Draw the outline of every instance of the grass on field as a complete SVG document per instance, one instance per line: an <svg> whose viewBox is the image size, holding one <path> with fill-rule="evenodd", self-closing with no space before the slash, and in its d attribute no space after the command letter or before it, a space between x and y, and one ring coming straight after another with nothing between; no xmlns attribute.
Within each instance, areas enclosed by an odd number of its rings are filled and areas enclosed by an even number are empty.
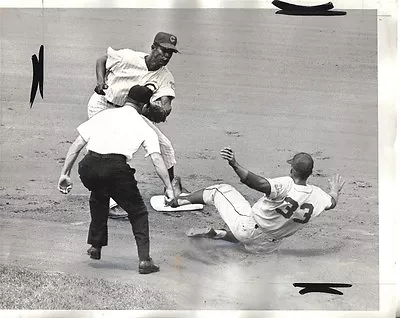
<svg viewBox="0 0 400 318"><path fill-rule="evenodd" d="M121 309L126 310L145 309L143 310L158 309L166 309L171 308L171 304L164 299L159 292L149 289L143 289L132 285L113 282L102 279L90 279L74 275L68 275L63 273L51 272L37 272L32 270L10 266L0 265L0 305L0 309L29 310L113 310Z"/></svg>

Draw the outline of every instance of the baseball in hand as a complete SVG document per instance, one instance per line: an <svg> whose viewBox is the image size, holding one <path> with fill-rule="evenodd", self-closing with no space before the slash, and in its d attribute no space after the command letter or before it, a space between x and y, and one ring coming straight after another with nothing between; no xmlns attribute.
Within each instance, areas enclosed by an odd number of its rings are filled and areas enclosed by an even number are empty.
<svg viewBox="0 0 400 318"><path fill-rule="evenodd" d="M67 194L71 191L72 187L72 183L69 177L65 176L61 176L58 183L58 189L61 193L66 194Z"/></svg>

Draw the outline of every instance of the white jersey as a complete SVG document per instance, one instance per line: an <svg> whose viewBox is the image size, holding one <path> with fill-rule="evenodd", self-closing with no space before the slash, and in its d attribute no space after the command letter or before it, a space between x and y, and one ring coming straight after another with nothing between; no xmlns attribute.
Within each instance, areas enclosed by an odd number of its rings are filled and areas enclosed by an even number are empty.
<svg viewBox="0 0 400 318"><path fill-rule="evenodd" d="M156 132L152 129L138 112L132 106L122 106L124 107L104 110L91 118L87 121L80 125L77 129L82 138L87 142L86 149L102 154L118 154L125 155L127 161L131 160L134 153L142 146L146 152L146 156L155 153L160 153L159 141Z"/></svg>
<svg viewBox="0 0 400 318"><path fill-rule="evenodd" d="M265 195L256 202L252 208L253 218L262 229L270 234L277 239L281 239L290 236L320 214L323 211L331 206L331 196L318 187L313 185L308 185L304 186L295 184L292 178L288 176L268 180L271 186L271 192L269 196Z"/></svg>
<svg viewBox="0 0 400 318"><path fill-rule="evenodd" d="M175 85L173 76L166 66L163 66L159 69L155 71L149 71L145 62L145 56L149 54L128 49L115 50L110 47L107 50L106 73L106 83L109 87L105 91L105 96L108 101L120 106L124 105L126 97L131 87L135 85L143 85L151 83L155 86L155 91L151 99L153 101L163 96L168 96L175 99Z"/></svg>

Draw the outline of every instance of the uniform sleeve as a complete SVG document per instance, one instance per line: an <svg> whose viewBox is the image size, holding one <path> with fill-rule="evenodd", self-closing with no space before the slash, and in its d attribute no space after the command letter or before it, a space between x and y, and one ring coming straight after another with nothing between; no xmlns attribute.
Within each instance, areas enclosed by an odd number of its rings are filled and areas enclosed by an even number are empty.
<svg viewBox="0 0 400 318"><path fill-rule="evenodd" d="M293 184L293 180L289 177L281 177L279 178L267 179L269 182L271 186L271 192L269 196L267 196L269 199L279 201L284 199L287 195Z"/></svg>
<svg viewBox="0 0 400 318"><path fill-rule="evenodd" d="M160 84L159 83L159 87L154 94L151 99L151 101L155 101L163 96L168 96L174 99L176 95L175 94L175 81L173 76L167 69L164 77L163 75L163 78Z"/></svg>
<svg viewBox="0 0 400 318"><path fill-rule="evenodd" d="M330 208L332 204L332 197L324 191L321 189L319 189L319 198L321 201L322 206L324 206L324 209Z"/></svg>
<svg viewBox="0 0 400 318"><path fill-rule="evenodd" d="M112 69L117 64L122 62L124 53L124 50L115 50L110 47L109 46L107 50L107 54L106 69L108 70Z"/></svg>
<svg viewBox="0 0 400 318"><path fill-rule="evenodd" d="M92 133L93 129L92 121L90 120L87 121L83 123L77 128L78 132L83 139L87 142L88 142Z"/></svg>
<svg viewBox="0 0 400 318"><path fill-rule="evenodd" d="M83 123L77 128L78 132L85 141L88 142L93 133L94 132L102 128L105 119L101 119L105 116L105 113L101 112L100 112L85 122Z"/></svg>
<svg viewBox="0 0 400 318"><path fill-rule="evenodd" d="M159 143L158 137L154 130L147 126L148 130L147 128L146 135L142 144L143 147L146 153L145 156L146 157L153 153L161 153Z"/></svg>

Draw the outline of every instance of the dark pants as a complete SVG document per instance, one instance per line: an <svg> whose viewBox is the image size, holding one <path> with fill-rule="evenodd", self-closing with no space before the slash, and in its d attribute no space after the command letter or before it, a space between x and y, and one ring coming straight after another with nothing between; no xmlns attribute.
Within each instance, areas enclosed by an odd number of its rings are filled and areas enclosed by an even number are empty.
<svg viewBox="0 0 400 318"><path fill-rule="evenodd" d="M108 220L110 196L114 199L116 203L128 213L128 218L131 224L133 233L136 241L139 260L149 260L149 233L148 212L140 193L134 176L135 170L131 168L126 162L126 156L112 154L108 155L102 155L95 153L89 151L87 155L79 163L79 173L81 180L85 187L91 191L90 200L91 223L90 224L87 243L97 247L107 246L108 242L108 229L107 224Z"/></svg>

